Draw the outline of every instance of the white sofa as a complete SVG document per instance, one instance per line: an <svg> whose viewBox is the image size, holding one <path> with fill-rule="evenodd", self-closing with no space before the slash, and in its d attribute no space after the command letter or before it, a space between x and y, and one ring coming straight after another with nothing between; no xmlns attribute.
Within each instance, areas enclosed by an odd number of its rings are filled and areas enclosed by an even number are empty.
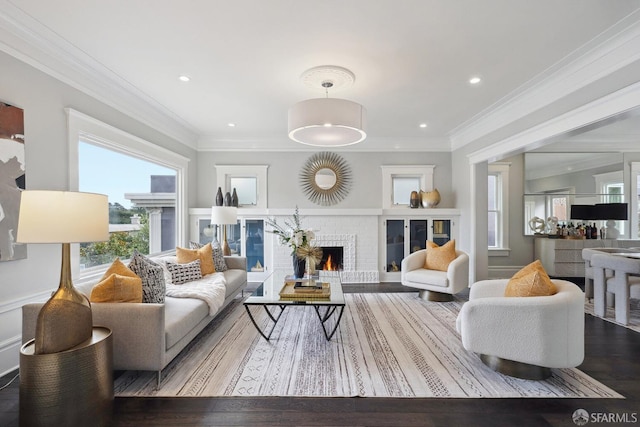
<svg viewBox="0 0 640 427"><path fill-rule="evenodd" d="M456 249L456 257L448 266L447 271L428 270L424 268L426 258L427 250L423 249L415 252L404 258L401 263L401 284L408 287L416 288L420 290L419 297L432 301L451 301L454 294L458 293L468 287L469 279L469 258L467 254Z"/></svg>
<svg viewBox="0 0 640 427"><path fill-rule="evenodd" d="M226 281L225 298L223 305L216 313L210 315L208 306L203 300L194 298L175 298L167 296L163 304L153 303L92 303L93 322L95 326L104 326L111 329L113 338L113 358L114 370L143 370L156 371L159 386L162 371L198 333L204 329L228 303L232 301L247 286L247 262L245 257L230 256L224 258L229 269L223 273ZM42 302L23 305L22 342L26 342L35 336L36 323ZM75 287L89 297L94 283L87 283ZM205 282L212 279L210 274L199 280Z"/></svg>
<svg viewBox="0 0 640 427"><path fill-rule="evenodd" d="M576 367L582 363L584 356L584 294L578 286L568 281L552 279L559 292L550 296L518 297L505 297L504 293L509 279L479 281L473 284L470 289L469 301L463 305L457 318L456 327L461 336L464 348L480 355L483 362L495 370L513 376L531 379L543 379L551 374L550 368L561 368Z"/></svg>

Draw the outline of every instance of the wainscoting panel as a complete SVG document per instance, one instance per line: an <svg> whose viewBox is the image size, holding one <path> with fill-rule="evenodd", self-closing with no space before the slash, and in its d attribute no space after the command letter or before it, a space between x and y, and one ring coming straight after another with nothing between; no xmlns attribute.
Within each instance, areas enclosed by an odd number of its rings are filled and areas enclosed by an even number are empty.
<svg viewBox="0 0 640 427"><path fill-rule="evenodd" d="M0 304L0 376L12 371L19 367L19 351L21 346L22 322L22 306L28 303L37 302L44 302L51 296L51 290L42 292L22 297L5 302Z"/></svg>

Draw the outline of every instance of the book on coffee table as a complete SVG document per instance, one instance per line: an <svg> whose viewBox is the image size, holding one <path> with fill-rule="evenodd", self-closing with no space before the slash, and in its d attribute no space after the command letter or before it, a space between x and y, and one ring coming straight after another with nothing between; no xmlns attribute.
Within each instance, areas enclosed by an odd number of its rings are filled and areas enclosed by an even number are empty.
<svg viewBox="0 0 640 427"><path fill-rule="evenodd" d="M296 288L296 282L292 282L286 281L282 289L279 294L281 299L286 300L297 300L320 299L330 299L330 287L328 282L315 282L313 286L300 286Z"/></svg>

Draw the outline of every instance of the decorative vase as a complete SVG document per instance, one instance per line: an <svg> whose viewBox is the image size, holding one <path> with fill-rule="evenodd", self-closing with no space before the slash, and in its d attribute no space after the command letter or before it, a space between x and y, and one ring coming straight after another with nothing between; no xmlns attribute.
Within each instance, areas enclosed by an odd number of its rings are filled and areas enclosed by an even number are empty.
<svg viewBox="0 0 640 427"><path fill-rule="evenodd" d="M225 196L224 197L224 206L232 206L231 201L231 196L230 192L226 192Z"/></svg>
<svg viewBox="0 0 640 427"><path fill-rule="evenodd" d="M215 201L217 207L218 206L223 206L223 195L221 189L221 187L218 187L218 188Z"/></svg>
<svg viewBox="0 0 640 427"><path fill-rule="evenodd" d="M293 258L293 262L294 278L302 278L304 277L306 261L307 260L299 258L295 253L292 257Z"/></svg>
<svg viewBox="0 0 640 427"><path fill-rule="evenodd" d="M420 197L417 191L412 191L410 197L410 208L418 208L420 205Z"/></svg>
<svg viewBox="0 0 640 427"><path fill-rule="evenodd" d="M432 191L426 192L420 191L421 200L423 208L432 208L438 205L440 201L440 194L436 188Z"/></svg>
<svg viewBox="0 0 640 427"><path fill-rule="evenodd" d="M236 188L233 188L233 191L231 197L231 206L238 207L238 198L236 190Z"/></svg>

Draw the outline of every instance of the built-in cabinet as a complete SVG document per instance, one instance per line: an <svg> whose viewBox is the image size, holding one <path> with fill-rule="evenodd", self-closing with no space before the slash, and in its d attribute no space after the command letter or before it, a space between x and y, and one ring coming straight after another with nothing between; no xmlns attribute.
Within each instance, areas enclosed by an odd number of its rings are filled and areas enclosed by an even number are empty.
<svg viewBox="0 0 640 427"><path fill-rule="evenodd" d="M410 215L391 215L381 218L381 230L380 234L383 238L380 247L382 248L381 279L385 281L400 281L401 259L414 252L426 248L426 241L430 240L439 245L443 245L452 239L456 239L456 220L459 216L454 214L446 217L414 214Z"/></svg>
<svg viewBox="0 0 640 427"><path fill-rule="evenodd" d="M265 236L265 219L257 215L239 216L236 225L227 225L227 239L232 255L245 256L247 259L248 281L259 281L265 279L269 273L268 261L270 257L268 246L264 244ZM223 231L221 227L218 237L218 227L210 224L211 218L210 209L190 209L191 231L191 240L203 244L210 243L215 237L219 242L223 241Z"/></svg>
<svg viewBox="0 0 640 427"><path fill-rule="evenodd" d="M621 248L640 247L640 240L633 240L621 239L617 240L609 239L552 239L544 237L535 237L534 252L535 259L539 259L546 271L550 276L561 277L584 277L585 271L582 256L582 249L587 248Z"/></svg>

